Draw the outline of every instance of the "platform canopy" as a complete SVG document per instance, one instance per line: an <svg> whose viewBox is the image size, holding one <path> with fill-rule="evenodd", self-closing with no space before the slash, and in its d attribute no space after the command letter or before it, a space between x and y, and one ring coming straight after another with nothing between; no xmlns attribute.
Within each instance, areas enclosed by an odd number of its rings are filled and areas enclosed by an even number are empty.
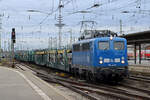
<svg viewBox="0 0 150 100"><path fill-rule="evenodd" d="M120 36L123 37L127 39L127 43L130 44L136 44L134 43L139 44L146 43L150 43L150 30L149 30L147 31L146 31L134 33L124 35Z"/></svg>
<svg viewBox="0 0 150 100"><path fill-rule="evenodd" d="M139 46L139 53L138 51L139 55L138 53L139 57L139 64L141 64L141 59L142 61L141 56L141 51L142 47L141 49L141 44L148 43L150 43L150 29L149 31L145 31L141 32L133 33L120 36L121 37L123 37L127 39L127 44L132 45L134 45L134 61L136 65L136 59L137 61L136 57L137 59L136 53L137 55L137 47L135 46Z"/></svg>

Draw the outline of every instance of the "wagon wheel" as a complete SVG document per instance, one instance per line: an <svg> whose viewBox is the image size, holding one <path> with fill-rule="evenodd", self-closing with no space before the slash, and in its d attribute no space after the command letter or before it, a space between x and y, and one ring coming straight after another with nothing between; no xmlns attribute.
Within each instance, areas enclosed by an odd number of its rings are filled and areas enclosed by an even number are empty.
<svg viewBox="0 0 150 100"><path fill-rule="evenodd" d="M75 75L75 69L73 68L71 68L71 72L74 77Z"/></svg>

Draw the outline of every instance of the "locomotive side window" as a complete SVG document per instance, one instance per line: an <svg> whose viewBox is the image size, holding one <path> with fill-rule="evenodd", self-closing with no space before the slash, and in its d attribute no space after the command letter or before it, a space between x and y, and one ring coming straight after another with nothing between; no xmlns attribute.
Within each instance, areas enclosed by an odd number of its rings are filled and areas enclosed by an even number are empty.
<svg viewBox="0 0 150 100"><path fill-rule="evenodd" d="M82 51L86 51L90 50L90 43L83 43L82 46Z"/></svg>
<svg viewBox="0 0 150 100"><path fill-rule="evenodd" d="M76 51L80 51L80 44L77 44L73 45L73 50Z"/></svg>
<svg viewBox="0 0 150 100"><path fill-rule="evenodd" d="M123 50L124 48L124 41L114 41L114 49L117 50Z"/></svg>
<svg viewBox="0 0 150 100"><path fill-rule="evenodd" d="M99 44L99 49L102 50L109 50L109 42L107 41L100 41Z"/></svg>

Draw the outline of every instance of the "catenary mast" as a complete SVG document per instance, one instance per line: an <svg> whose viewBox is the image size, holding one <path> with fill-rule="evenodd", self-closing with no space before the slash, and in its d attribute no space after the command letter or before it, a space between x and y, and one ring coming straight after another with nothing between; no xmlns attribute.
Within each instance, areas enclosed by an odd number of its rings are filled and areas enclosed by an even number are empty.
<svg viewBox="0 0 150 100"><path fill-rule="evenodd" d="M59 10L58 23L59 24L54 24L58 27L59 31L59 34L58 32L59 38L59 42L58 40L59 44L58 42L58 48L61 48L61 38L62 32L62 28L65 24L62 23L62 19L63 21L62 16L62 8L65 6L62 4L62 0L59 0L59 7L58 5Z"/></svg>

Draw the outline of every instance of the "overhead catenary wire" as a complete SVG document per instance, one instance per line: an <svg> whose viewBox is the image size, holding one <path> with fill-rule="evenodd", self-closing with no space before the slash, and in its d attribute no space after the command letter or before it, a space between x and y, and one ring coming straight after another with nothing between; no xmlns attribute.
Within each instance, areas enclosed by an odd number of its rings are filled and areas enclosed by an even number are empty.
<svg viewBox="0 0 150 100"><path fill-rule="evenodd" d="M72 5L66 5L64 11L68 8L73 14L72 15L74 16L67 16L69 15L64 13L64 21L66 21L68 26L71 27L76 28L74 27L79 26L74 22L78 22L81 18L79 13L82 12L87 11L91 13L87 14L86 15L86 20L92 18L91 20L96 19L94 20L99 21L100 25L103 26L106 24L101 22L101 21L105 21L104 17L107 18L108 21L110 19L106 16L111 16L111 18L115 24L116 23L118 23L118 20L123 16L124 16L123 21L124 22L123 24L127 26L127 24L134 24L136 27L136 24L143 23L142 21L146 21L143 19L147 19L149 22L148 18L150 14L148 3L149 5L150 3L148 0L129 0L125 1L119 0L94 0L95 2L90 3L86 2L84 2L88 4L87 5L83 7L82 4L80 4L79 0L63 0L64 2L64 4L70 1L72 2L68 3ZM15 27L19 27L20 30L22 28L19 26L23 26L23 30L21 31L25 31L29 28L27 27L31 27L32 31L36 31L34 33L35 36L37 32L39 29L40 24L43 27L41 28L45 28L49 27L49 29L53 26L48 26L47 27L47 23L49 23L48 25L52 25L53 23L52 21L50 24L49 22L54 19L49 18L48 17L52 15L56 14L58 8L53 5L56 5L55 0L53 0L51 4L50 13L48 14L53 13L50 15L45 15L39 18L38 22L37 24L37 20L33 20L35 19L30 16L30 21L29 25L23 23L20 25L16 25L16 23L15 22ZM9 20L6 22L11 21L11 20L13 17L11 13L10 13L8 18L4 18L4 20ZM68 19L75 19L73 20L75 21L70 23L69 24L69 20L65 20L65 18ZM131 13L125 14L121 13L124 11L128 11ZM44 29L42 30L43 34L45 32ZM140 9L136 8L140 5ZM109 27L113 27L114 24L111 26ZM78 15L74 15L77 13L78 13ZM34 30L36 28L38 28L38 29ZM89 0L92 1L94 1L93 0ZM113 5L117 4L116 5L116 6ZM91 14L95 13L94 14L94 15ZM96 16L98 17L93 17ZM27 18L29 18L28 16ZM46 16L47 18L45 18ZM5 30L7 30L6 28ZM98 6L99 5L101 6ZM98 7L95 7L96 6ZM106 8L107 7L109 8ZM110 23L111 25L111 22Z"/></svg>
<svg viewBox="0 0 150 100"><path fill-rule="evenodd" d="M132 5L136 6L136 2L137 0L133 2L129 2L127 5L119 7L120 8L109 9L109 11L112 10L119 10L121 8L126 8L130 6L134 6ZM118 0L114 0L111 2L108 3L112 3L118 1L120 0ZM74 14L80 12L85 12L83 11L77 11L72 14ZM85 9L90 9L94 7L94 5L88 8ZM101 4L102 7L104 4ZM109 4L107 3L109 2L105 3L105 4ZM97 4L96 3L96 5L97 5ZM95 14L96 14L96 13L95 12ZM101 14L100 13L100 15L101 15ZM104 15L105 15L105 14L104 13ZM68 15L67 14L67 16L68 16Z"/></svg>
<svg viewBox="0 0 150 100"><path fill-rule="evenodd" d="M112 11L117 10L122 8L126 8L130 6L133 6L133 4L136 5L135 3L137 2L137 0L133 2L130 2L129 4L116 8L107 10L109 11L114 10ZM39 25L44 23L46 21L44 20L48 20L46 19L51 15L53 14L48 14L39 24ZM100 6L99 5L99 4L95 4L95 6L93 5L90 7L84 9L86 10L87 9L91 9L92 8L96 6ZM73 2L73 0L67 0L69 1L65 0L66 1L68 1L64 4L68 4L69 2ZM121 0L114 0L110 2L113 3ZM104 2L106 3L100 4L102 6L105 4L108 4L108 2ZM53 10L53 13L57 11L58 11L58 7L54 12ZM95 15L97 13L98 14L100 12L95 12ZM74 11L77 12L79 11ZM105 12L104 10L103 12ZM67 14L66 16L68 16ZM75 1L76 1L77 0L75 0ZM73 13L72 12L72 14L73 14ZM101 14L100 13L100 15L101 15Z"/></svg>
<svg viewBox="0 0 150 100"><path fill-rule="evenodd" d="M59 10L59 7L57 7L56 10L53 11L46 16L39 24L39 25L42 24L43 24L43 23L49 16L53 14ZM64 6L70 3L72 0L68 0L65 4L64 2Z"/></svg>

